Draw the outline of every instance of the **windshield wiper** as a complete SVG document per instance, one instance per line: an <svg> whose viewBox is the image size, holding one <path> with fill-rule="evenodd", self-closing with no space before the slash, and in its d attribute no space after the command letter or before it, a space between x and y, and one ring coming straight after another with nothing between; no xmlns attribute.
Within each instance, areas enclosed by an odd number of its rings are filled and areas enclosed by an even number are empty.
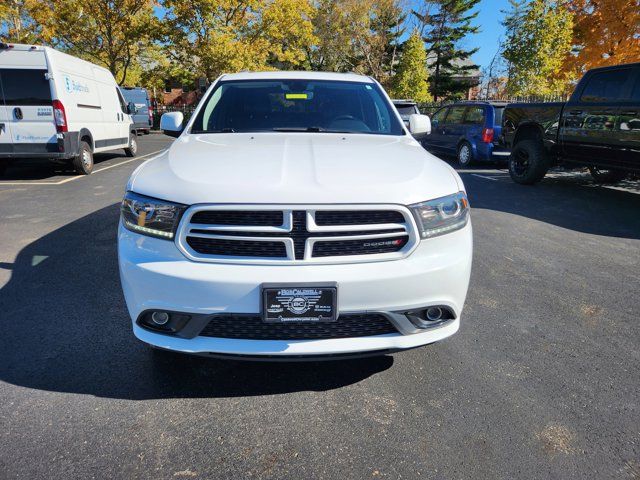
<svg viewBox="0 0 640 480"><path fill-rule="evenodd" d="M214 130L192 130L192 133L196 134L217 133L236 133L234 129L232 128L222 128L224 129Z"/></svg>
<svg viewBox="0 0 640 480"><path fill-rule="evenodd" d="M363 133L361 132L352 131L344 130L334 130L326 129L322 127L314 126L308 127L276 127L272 129L272 131L281 132L311 132L334 133Z"/></svg>
<svg viewBox="0 0 640 480"><path fill-rule="evenodd" d="M272 128L273 131L280 132L322 132L326 130L321 127L313 126L309 126L311 127L278 127Z"/></svg>

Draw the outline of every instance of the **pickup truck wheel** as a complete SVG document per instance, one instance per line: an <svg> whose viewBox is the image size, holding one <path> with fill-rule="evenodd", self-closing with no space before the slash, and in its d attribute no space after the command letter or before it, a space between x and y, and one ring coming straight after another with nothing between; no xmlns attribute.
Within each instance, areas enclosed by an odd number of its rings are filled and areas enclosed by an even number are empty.
<svg viewBox="0 0 640 480"><path fill-rule="evenodd" d="M137 153L137 147L138 149L137 140L137 136L136 132L131 132L129 138L129 147L124 149L125 151L126 156L131 157L135 157Z"/></svg>
<svg viewBox="0 0 640 480"><path fill-rule="evenodd" d="M467 167L473 164L473 153L471 145L467 142L463 142L458 146L457 158L458 162L461 167Z"/></svg>
<svg viewBox="0 0 640 480"><path fill-rule="evenodd" d="M593 179L596 183L616 183L626 178L628 174L623 171L612 169L601 169L597 167L589 167L590 173Z"/></svg>
<svg viewBox="0 0 640 480"><path fill-rule="evenodd" d="M87 175L91 173L93 169L94 165L93 154L90 147L88 143L82 140L80 143L78 155L72 159L72 164L74 168L77 173L83 175Z"/></svg>
<svg viewBox="0 0 640 480"><path fill-rule="evenodd" d="M540 141L532 140L524 140L517 143L513 149L509 158L509 172L512 179L515 183L530 185L539 182L546 174L550 166L550 160Z"/></svg>

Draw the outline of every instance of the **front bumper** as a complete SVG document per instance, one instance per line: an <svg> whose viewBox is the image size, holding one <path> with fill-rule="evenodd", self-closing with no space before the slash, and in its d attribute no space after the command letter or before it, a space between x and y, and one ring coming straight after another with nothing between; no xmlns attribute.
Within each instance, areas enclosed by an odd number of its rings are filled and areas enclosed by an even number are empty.
<svg viewBox="0 0 640 480"><path fill-rule="evenodd" d="M503 161L507 161L509 157L511 152L508 150L498 149L494 149L492 152L492 158L495 160Z"/></svg>
<svg viewBox="0 0 640 480"><path fill-rule="evenodd" d="M457 331L470 277L472 249L472 230L470 222L463 230L422 241L412 254L401 260L368 263L316 265L258 265L202 263L186 259L173 242L139 235L119 227L119 263L123 290L136 337L154 346L188 353L261 356L306 356L352 354L413 348L446 338ZM185 338L150 331L135 323L141 312L154 309L205 315L224 313L260 314L260 285L266 283L338 282L338 313L382 312L391 316L396 312L440 305L450 307L456 318L424 330L417 329L405 316L396 314L394 323L399 333L363 337L310 340L251 340L203 337Z"/></svg>

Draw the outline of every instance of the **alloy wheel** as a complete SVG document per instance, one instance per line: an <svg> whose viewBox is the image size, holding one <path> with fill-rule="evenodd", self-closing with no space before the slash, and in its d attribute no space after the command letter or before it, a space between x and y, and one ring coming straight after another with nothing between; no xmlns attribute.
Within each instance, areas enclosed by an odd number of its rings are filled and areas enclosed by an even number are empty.
<svg viewBox="0 0 640 480"><path fill-rule="evenodd" d="M467 165L470 161L471 153L468 145L465 144L460 147L459 156L459 163L463 165Z"/></svg>
<svg viewBox="0 0 640 480"><path fill-rule="evenodd" d="M529 167L529 155L527 151L523 149L519 149L513 154L512 167L513 171L516 175L520 176L525 174Z"/></svg>

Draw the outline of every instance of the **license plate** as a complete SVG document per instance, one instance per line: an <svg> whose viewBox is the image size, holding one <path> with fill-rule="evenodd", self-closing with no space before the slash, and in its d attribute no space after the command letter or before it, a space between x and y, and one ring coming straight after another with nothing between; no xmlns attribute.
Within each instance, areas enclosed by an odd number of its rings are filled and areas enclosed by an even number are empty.
<svg viewBox="0 0 640 480"><path fill-rule="evenodd" d="M264 322L273 323L320 322L332 322L337 320L337 284L330 284L263 284L262 289L262 314Z"/></svg>

